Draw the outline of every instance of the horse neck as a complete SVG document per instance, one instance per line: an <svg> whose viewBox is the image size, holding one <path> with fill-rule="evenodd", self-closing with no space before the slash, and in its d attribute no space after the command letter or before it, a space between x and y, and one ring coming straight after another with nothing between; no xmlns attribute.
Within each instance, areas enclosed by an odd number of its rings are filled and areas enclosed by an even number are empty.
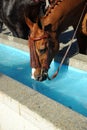
<svg viewBox="0 0 87 130"><path fill-rule="evenodd" d="M51 7L50 6L46 14L42 19L42 25L45 26L50 24L55 25L57 22L57 26L61 21L63 21L64 18L75 8L80 4L86 0L76 0L78 1L74 0L73 1L71 0L61 0L63 1L59 0L61 1L57 0L56 0L55 4Z"/></svg>

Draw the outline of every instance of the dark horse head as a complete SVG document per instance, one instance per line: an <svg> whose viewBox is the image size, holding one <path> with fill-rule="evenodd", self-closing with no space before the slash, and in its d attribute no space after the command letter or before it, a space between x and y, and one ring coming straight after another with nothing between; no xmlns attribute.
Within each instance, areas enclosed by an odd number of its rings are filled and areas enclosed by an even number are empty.
<svg viewBox="0 0 87 130"><path fill-rule="evenodd" d="M8 27L11 32L12 32L13 36L25 39L27 39L29 33L29 29L26 24L25 21L24 15L25 15L30 18L33 22L37 20L36 19L38 16L39 18L42 13L44 14L45 6L45 1L43 0L0 0L0 32L2 31L2 27L3 23Z"/></svg>

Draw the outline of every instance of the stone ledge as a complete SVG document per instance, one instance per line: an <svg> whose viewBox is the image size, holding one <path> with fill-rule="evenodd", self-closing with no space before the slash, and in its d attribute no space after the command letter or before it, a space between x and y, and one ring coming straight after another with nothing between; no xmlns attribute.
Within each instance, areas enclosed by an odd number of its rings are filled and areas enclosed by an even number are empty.
<svg viewBox="0 0 87 130"><path fill-rule="evenodd" d="M77 113L62 105L46 97L26 86L4 75L0 75L0 106L2 104L9 108L9 111L13 111L18 115L22 117L23 119L24 120L30 123L31 121L31 126L29 127L34 127L34 129L33 130L71 130L86 130L87 128L87 118ZM0 118L0 124L2 124L2 118ZM18 126L14 126L15 129L17 130ZM18 120L19 123L19 118L16 118L16 122ZM5 130L10 130L8 128L12 126L8 126L9 127ZM0 115L1 113L5 114L1 110ZM11 118L11 116L7 118ZM3 115L3 116L4 117L6 115ZM4 124L6 123L5 121ZM27 127L26 125L25 127ZM3 130L5 129L1 129ZM23 130L25 130L24 128ZM26 130L28 130L27 128ZM9 119L8 120L9 122Z"/></svg>

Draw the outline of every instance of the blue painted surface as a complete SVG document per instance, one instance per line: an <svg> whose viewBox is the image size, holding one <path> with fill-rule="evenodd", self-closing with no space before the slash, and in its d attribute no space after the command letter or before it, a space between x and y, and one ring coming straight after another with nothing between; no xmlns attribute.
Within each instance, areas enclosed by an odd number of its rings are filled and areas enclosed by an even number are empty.
<svg viewBox="0 0 87 130"><path fill-rule="evenodd" d="M29 53L24 52L2 44L0 44L0 73L2 73L11 77L14 79L19 81L28 86L41 93L62 104L76 111L85 116L87 116L87 72L67 66L65 66L63 65L60 71L58 76L54 79L50 81L48 80L41 82L35 81L32 79L31 78L31 69L29 61L30 60ZM49 71L49 75L52 75L56 70L59 64L53 61L50 68L51 68Z"/></svg>

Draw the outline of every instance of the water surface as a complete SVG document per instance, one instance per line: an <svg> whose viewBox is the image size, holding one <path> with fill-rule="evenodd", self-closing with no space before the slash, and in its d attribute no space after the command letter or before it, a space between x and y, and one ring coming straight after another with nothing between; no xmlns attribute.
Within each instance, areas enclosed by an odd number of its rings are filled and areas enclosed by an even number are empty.
<svg viewBox="0 0 87 130"><path fill-rule="evenodd" d="M0 73L2 73L28 86L37 91L54 100L68 107L73 110L82 114L87 117L87 72L67 66L63 65L57 77L54 79L50 81L48 80L41 82L35 81L32 79L31 78L31 69L29 61L30 61L29 53L24 52L20 50L14 48L1 44L0 45ZM59 64L58 63L53 61L50 67L49 73L50 77L56 70Z"/></svg>

